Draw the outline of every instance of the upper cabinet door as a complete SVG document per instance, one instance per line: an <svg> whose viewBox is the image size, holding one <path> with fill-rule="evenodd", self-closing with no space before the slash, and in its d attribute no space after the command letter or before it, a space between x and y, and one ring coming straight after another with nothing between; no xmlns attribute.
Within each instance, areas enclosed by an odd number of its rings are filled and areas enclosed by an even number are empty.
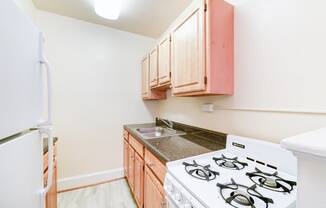
<svg viewBox="0 0 326 208"><path fill-rule="evenodd" d="M142 61L142 96L143 98L147 98L148 97L150 92L149 85L149 58L147 55Z"/></svg>
<svg viewBox="0 0 326 208"><path fill-rule="evenodd" d="M183 17L182 16L172 31L171 37L172 39L172 70L173 92L174 94L191 92L202 91L206 89L205 82L205 78L206 74L205 69L205 1L198 1L198 3L194 4Z"/></svg>
<svg viewBox="0 0 326 208"><path fill-rule="evenodd" d="M150 87L154 87L158 85L158 54L157 48L156 48L150 52Z"/></svg>
<svg viewBox="0 0 326 208"><path fill-rule="evenodd" d="M159 43L158 56L158 73L159 85L165 85L170 83L171 79L171 53L170 40L170 36L169 36L165 38Z"/></svg>

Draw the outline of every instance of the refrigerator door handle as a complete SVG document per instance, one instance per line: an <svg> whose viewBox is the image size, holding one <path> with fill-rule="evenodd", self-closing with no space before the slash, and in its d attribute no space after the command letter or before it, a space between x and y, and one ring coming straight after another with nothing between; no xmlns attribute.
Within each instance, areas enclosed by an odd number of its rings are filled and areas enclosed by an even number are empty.
<svg viewBox="0 0 326 208"><path fill-rule="evenodd" d="M47 116L47 120L42 120L39 125L40 126L47 126L52 125L52 82L51 69L50 65L48 61L44 56L42 53L40 63L45 66L46 71L47 83L47 92L48 90L47 97L48 97L47 106L48 113Z"/></svg>
<svg viewBox="0 0 326 208"><path fill-rule="evenodd" d="M53 170L54 166L53 159L53 138L52 131L51 127L40 127L39 130L41 134L46 134L48 139L48 171L46 187L43 189L42 189L41 193L43 196L43 200L46 194L50 189L52 185L53 181L52 182L53 174Z"/></svg>

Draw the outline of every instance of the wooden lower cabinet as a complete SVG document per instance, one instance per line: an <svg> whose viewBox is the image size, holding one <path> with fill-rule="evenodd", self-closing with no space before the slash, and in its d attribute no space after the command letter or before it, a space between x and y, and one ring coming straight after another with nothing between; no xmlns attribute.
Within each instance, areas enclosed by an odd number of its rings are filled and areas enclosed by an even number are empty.
<svg viewBox="0 0 326 208"><path fill-rule="evenodd" d="M125 139L124 141L124 170L125 176L129 177L128 176L128 168L129 170L128 166L129 162L128 163L129 159L129 145L127 141Z"/></svg>
<svg viewBox="0 0 326 208"><path fill-rule="evenodd" d="M54 152L53 165L52 181L52 185L45 198L45 202L46 208L57 208L57 169L56 150L56 145L54 145ZM43 155L44 165L44 188L47 184L48 170L48 158L47 153Z"/></svg>
<svg viewBox="0 0 326 208"><path fill-rule="evenodd" d="M52 178L53 184L50 189L48 193L46 195L46 199L45 204L46 202L46 208L57 208L57 182L56 184L57 176L57 168L55 165L53 171L53 176Z"/></svg>
<svg viewBox="0 0 326 208"><path fill-rule="evenodd" d="M129 166L128 171L128 179L129 185L132 191L134 191L134 164L135 156L135 152L131 146L129 144L129 153L128 157L129 155L128 168Z"/></svg>
<svg viewBox="0 0 326 208"><path fill-rule="evenodd" d="M166 172L166 168L164 164L160 162L157 158L146 149L142 143L130 135L124 139L124 170L131 190L138 207L141 208L161 208L165 207L164 192L163 185L164 179Z"/></svg>
<svg viewBox="0 0 326 208"><path fill-rule="evenodd" d="M145 193L144 208L163 208L164 206L165 201L164 197L164 193L162 185L158 179L155 176L150 169L146 166L145 169L145 177L144 182L145 188L144 186Z"/></svg>
<svg viewBox="0 0 326 208"><path fill-rule="evenodd" d="M138 207L143 207L144 191L144 161L136 152L135 156L134 165L134 196L137 203Z"/></svg>

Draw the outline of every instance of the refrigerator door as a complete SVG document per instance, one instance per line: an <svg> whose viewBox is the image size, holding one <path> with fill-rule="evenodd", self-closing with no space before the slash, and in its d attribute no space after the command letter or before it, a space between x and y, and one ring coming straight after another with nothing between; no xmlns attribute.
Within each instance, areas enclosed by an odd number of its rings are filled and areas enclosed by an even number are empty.
<svg viewBox="0 0 326 208"><path fill-rule="evenodd" d="M0 208L39 208L43 207L44 201L42 192L43 186L43 163L42 159L43 151L43 146L41 135L38 131L32 131L19 136L9 139L9 141L2 140L0 144Z"/></svg>
<svg viewBox="0 0 326 208"><path fill-rule="evenodd" d="M29 17L25 16L19 9L13 0L1 0L0 13L0 75L0 134L0 140L4 138L15 134L32 127L36 127L39 123L43 112L42 106L43 100L42 96L43 92L42 75L42 69L40 63L41 40L40 33Z"/></svg>

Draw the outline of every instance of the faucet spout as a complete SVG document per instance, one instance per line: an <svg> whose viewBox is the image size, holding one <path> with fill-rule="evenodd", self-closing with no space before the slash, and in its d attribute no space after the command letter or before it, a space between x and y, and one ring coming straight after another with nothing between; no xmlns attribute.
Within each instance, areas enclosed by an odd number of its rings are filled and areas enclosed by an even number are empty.
<svg viewBox="0 0 326 208"><path fill-rule="evenodd" d="M163 119L159 118L159 120L163 122L167 127L168 125L168 128L173 129L173 122L167 119Z"/></svg>

